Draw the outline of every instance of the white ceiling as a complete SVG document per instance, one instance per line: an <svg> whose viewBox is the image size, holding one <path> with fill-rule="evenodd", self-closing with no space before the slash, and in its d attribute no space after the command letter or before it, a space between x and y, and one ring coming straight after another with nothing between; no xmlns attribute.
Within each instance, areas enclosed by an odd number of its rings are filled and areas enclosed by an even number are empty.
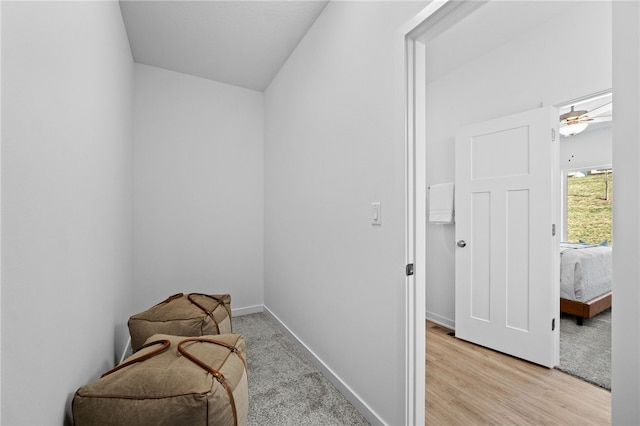
<svg viewBox="0 0 640 426"><path fill-rule="evenodd" d="M515 1L493 1L478 3L477 10L463 18L460 23L451 27L435 38L430 38L427 32L422 41L426 43L427 56L432 55L444 59L437 61L427 61L426 66L427 82L433 81L465 63L474 59L488 51L511 41L515 34L521 34L543 24L563 16L580 4L579 0L550 1L530 0L519 0ZM571 101L559 106L559 114L567 113L572 105L577 110L593 111L606 104L612 103L612 96L610 92L589 96ZM605 122L591 122L587 130L594 130L611 126L611 121ZM612 116L612 110L609 110L599 116Z"/></svg>
<svg viewBox="0 0 640 426"><path fill-rule="evenodd" d="M445 59L435 62L427 62L427 81L432 81L487 52L512 40L515 34L522 34L576 6L576 0L564 1L516 0L518 1L493 1L485 2L476 10L467 16L459 23L449 28L436 38L428 41L427 48L427 53Z"/></svg>
<svg viewBox="0 0 640 426"><path fill-rule="evenodd" d="M135 62L171 70L263 92L327 4L329 0L295 0L273 1L219 0L197 1L181 0L161 1L120 0L120 5L133 56Z"/></svg>

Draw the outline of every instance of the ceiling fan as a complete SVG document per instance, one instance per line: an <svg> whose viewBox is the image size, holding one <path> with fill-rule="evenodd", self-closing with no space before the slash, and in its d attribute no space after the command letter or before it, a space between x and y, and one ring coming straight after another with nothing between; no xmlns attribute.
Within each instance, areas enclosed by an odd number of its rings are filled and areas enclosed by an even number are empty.
<svg viewBox="0 0 640 426"><path fill-rule="evenodd" d="M571 106L571 110L568 112L560 115L560 125L559 132L565 137L573 136L585 130L590 123L611 121L612 115L602 115L612 111L612 102L609 102L590 111L584 110L574 110L575 106Z"/></svg>

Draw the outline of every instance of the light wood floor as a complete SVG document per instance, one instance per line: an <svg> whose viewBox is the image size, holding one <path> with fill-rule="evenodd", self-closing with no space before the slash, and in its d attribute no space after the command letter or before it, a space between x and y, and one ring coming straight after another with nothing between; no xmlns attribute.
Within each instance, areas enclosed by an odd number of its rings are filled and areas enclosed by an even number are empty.
<svg viewBox="0 0 640 426"><path fill-rule="evenodd" d="M553 369L549 369L477 346L448 335L450 330L427 321L426 344L426 424L430 426L455 425L610 425L610 392Z"/></svg>

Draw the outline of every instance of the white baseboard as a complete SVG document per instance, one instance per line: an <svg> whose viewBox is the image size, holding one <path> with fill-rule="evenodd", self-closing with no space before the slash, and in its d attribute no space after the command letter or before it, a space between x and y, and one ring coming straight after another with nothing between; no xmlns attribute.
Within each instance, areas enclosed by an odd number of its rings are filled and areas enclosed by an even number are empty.
<svg viewBox="0 0 640 426"><path fill-rule="evenodd" d="M264 306L262 305L256 305L252 306L239 308L232 308L232 316L241 316L246 315L263 312L264 310Z"/></svg>
<svg viewBox="0 0 640 426"><path fill-rule="evenodd" d="M426 311L426 318L427 320L442 326L450 329L455 330L455 320L453 320L428 311Z"/></svg>
<svg viewBox="0 0 640 426"><path fill-rule="evenodd" d="M307 357L320 371L338 390L372 425L383 425L385 424L372 408L367 405L352 389L338 377L332 369L328 366L300 339L271 311L264 305L264 313L273 320L276 325L292 340Z"/></svg>

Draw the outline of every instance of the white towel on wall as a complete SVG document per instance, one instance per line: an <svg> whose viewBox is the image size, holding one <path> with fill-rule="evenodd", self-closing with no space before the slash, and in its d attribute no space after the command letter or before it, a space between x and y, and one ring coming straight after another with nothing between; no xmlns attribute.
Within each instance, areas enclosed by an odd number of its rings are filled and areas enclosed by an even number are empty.
<svg viewBox="0 0 640 426"><path fill-rule="evenodd" d="M443 183L443 184L430 185L429 214L429 223L446 224L450 224L454 223L454 183Z"/></svg>

